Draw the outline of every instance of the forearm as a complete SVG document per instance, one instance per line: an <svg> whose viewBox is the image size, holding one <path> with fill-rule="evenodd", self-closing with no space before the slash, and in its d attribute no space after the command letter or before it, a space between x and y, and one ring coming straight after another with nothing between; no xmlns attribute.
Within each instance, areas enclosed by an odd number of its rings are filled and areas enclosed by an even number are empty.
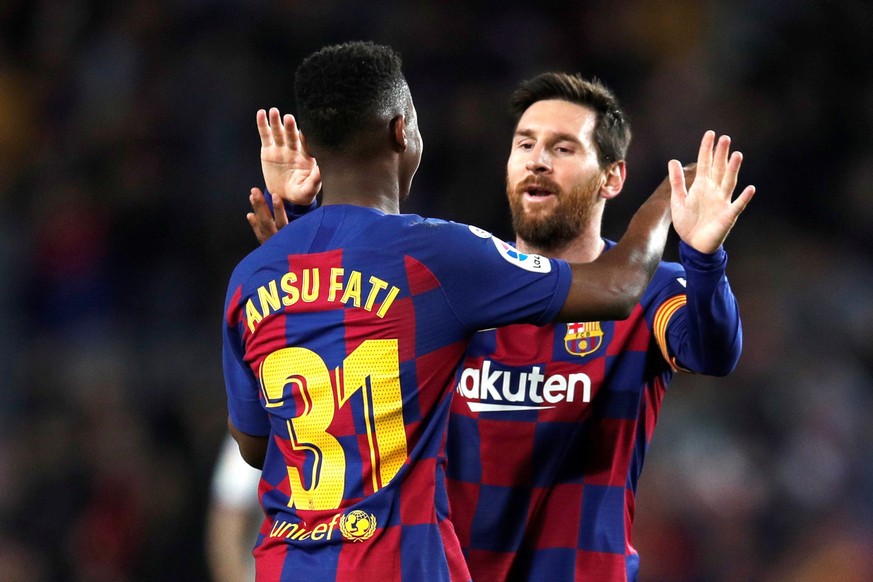
<svg viewBox="0 0 873 582"><path fill-rule="evenodd" d="M659 189L643 204L633 217L624 235L608 253L604 253L596 260L587 264L571 264L573 278L568 298L556 319L564 321L589 321L626 319L642 296L662 257L670 226L670 190Z"/></svg>
<svg viewBox="0 0 873 582"><path fill-rule="evenodd" d="M238 444L241 456L251 466L257 469L263 469L268 443L268 437L257 437L243 433L236 428L228 418L228 428L231 434Z"/></svg>
<svg viewBox="0 0 873 582"><path fill-rule="evenodd" d="M734 369L742 350L742 328L738 305L725 274L727 255L722 248L713 255L704 255L683 244L680 247L680 257L686 272L686 286L687 305L676 315L676 321L670 323L667 339L671 350L681 367L696 373L718 376L725 376Z"/></svg>

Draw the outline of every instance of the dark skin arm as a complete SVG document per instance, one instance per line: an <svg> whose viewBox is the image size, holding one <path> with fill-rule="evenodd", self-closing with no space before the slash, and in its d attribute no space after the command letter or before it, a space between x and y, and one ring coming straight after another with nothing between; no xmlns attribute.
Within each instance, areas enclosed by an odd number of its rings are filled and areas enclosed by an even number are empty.
<svg viewBox="0 0 873 582"><path fill-rule="evenodd" d="M238 444L241 456L251 466L257 469L263 469L268 443L268 437L261 437L245 434L238 430L228 417L228 428L231 434Z"/></svg>
<svg viewBox="0 0 873 582"><path fill-rule="evenodd" d="M669 161L669 188L662 184L636 212L624 236L610 252L602 254L597 260L584 265L572 264L573 278L569 295L556 320L565 321L618 320L627 318L641 298L661 259L672 219L681 238L700 252L712 252L719 247L755 193L755 186L747 186L735 200L733 195L742 161L741 152L730 152L730 139L725 135L716 143L715 133L707 130L701 142L691 189L686 188L686 176L678 160Z"/></svg>
<svg viewBox="0 0 873 582"><path fill-rule="evenodd" d="M560 321L611 320L627 318L642 295L660 261L670 226L670 204L671 190L670 183L665 180L636 213L623 237L612 250L591 263L570 265L573 272L573 280L567 300L555 319ZM273 202L276 219L268 207L269 203L258 188L251 188L250 201L253 211L246 216L258 241L262 244L288 222L281 201L274 197Z"/></svg>
<svg viewBox="0 0 873 582"><path fill-rule="evenodd" d="M671 193L669 188L658 188L635 213L624 235L612 250L589 264L570 264L573 276L569 294L562 308L556 316L555 321L584 321L619 320L628 318L651 279L661 259L671 223L670 201Z"/></svg>

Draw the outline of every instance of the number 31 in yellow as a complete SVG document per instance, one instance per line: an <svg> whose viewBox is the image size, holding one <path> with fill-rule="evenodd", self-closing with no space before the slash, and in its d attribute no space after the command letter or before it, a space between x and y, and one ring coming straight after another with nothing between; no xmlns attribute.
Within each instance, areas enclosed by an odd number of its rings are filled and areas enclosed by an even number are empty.
<svg viewBox="0 0 873 582"><path fill-rule="evenodd" d="M402 410L397 339L366 340L344 359L342 367L336 370L335 383L323 359L311 350L299 347L284 348L271 353L262 363L260 372L261 384L267 408L278 408L296 390L304 404L302 413L286 422L290 441L294 450L310 452L314 457L308 481L311 487L304 487L299 467L288 466L288 473L292 492L289 506L304 509L335 509L340 506L345 485L346 457L340 442L327 431L336 413L358 390L362 391L363 406L373 491L383 488L397 473L407 457L407 445Z"/></svg>

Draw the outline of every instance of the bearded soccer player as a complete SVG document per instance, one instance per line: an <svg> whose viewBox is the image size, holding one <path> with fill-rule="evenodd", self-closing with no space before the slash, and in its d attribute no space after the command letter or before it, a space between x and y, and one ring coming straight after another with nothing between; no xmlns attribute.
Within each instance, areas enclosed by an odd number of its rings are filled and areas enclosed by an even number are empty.
<svg viewBox="0 0 873 582"><path fill-rule="evenodd" d="M230 429L246 462L263 470L258 492L266 515L254 549L257 581L302 580L458 581L471 579L447 511L444 441L456 371L475 330L514 323L544 324L552 320L627 318L656 270L672 216L699 220L701 207L693 201L702 194L731 197L740 165L739 157L715 161L722 177L686 192L679 162L671 162L672 192L657 192L640 207L617 246L596 261L584 265L518 253L484 231L456 223L398 214L421 158L422 142L410 91L401 71L399 56L388 47L359 42L326 47L307 58L295 73L297 114L308 140L300 140L292 121L280 123L277 111L271 128L260 111L261 146L316 156L324 204L283 228L237 264L228 284L223 332L223 356ZM704 157L713 158L711 140L702 147Z"/></svg>
<svg viewBox="0 0 873 582"><path fill-rule="evenodd" d="M701 296L686 299L680 283L670 283L682 273L682 266L662 264L659 269L666 291L651 284L646 293L657 297L641 301L627 322L587 322L544 326L516 325L477 334L468 351L455 396L449 435L449 491L453 518L474 580L622 580L636 577L636 561L631 545L586 551L585 544L624 537L625 504L630 504L639 468L627 466L635 445L647 443L654 420L646 417L638 429L629 408L653 415L658 404L643 403L646 377L624 384L642 372L617 373L603 358L592 366L587 356L611 345L610 358L624 357L627 364L656 358L645 351L670 342L654 340L642 311L644 303L677 333L685 309ZM517 110L525 117L518 125L508 169L509 193L521 251L536 249L590 261L615 244L599 238L603 202L619 193L625 177L624 155L630 138L628 123L606 87L564 74L547 74L525 83L516 95ZM731 204L734 183L714 189L740 161L738 152L728 157L729 141L722 137L713 156L714 134L706 132L700 151L701 178L673 214L681 236L705 251L696 260L715 265L709 278L723 279L721 243L754 192L750 186ZM258 191L250 199L254 211L247 216L258 239L263 243L287 222L280 201L308 204L319 189L319 166L302 148L294 117L271 110L269 123L265 111L257 117L262 141L261 159L267 186L274 192L275 220ZM714 324L702 316L700 324L734 330L736 336L730 347L710 346L725 368L699 367L705 373L727 373L739 352L739 318L716 315ZM627 498L617 498L607 487L622 470L633 481ZM685 189L678 161L670 164L673 189ZM600 454L592 454L589 439L611 437ZM592 407L598 407L601 429L587 428ZM670 365L659 363L660 388L667 382ZM717 301L733 302L725 281ZM697 253L683 244L683 264L687 264ZM568 505L557 513L553 498ZM582 492L587 492L587 512L583 514ZM583 532L584 519L598 522ZM594 380L600 367L612 371ZM610 396L609 382L622 384ZM615 437L630 431L630 443ZM545 469L541 475L532 474L538 463ZM697 366L697 358L685 356L686 360ZM611 350L635 352L622 356ZM701 289L702 274L694 283ZM603 518L590 519L599 510Z"/></svg>
<svg viewBox="0 0 873 582"><path fill-rule="evenodd" d="M477 333L469 347L459 377L452 408L447 449L451 514L474 580L496 581L572 580L617 581L636 580L640 563L631 539L637 484L668 382L679 371L720 376L730 373L741 355L742 335L739 310L725 274L727 255L722 245L733 223L730 199L696 201L711 206L698 225L674 215L674 227L679 236L679 263L662 262L631 317L620 321L595 320L537 325L513 325ZM620 193L626 176L625 156L631 137L630 126L615 97L603 84L567 74L547 73L522 83L510 101L518 120L507 165L507 191L518 250L585 263L610 252L614 244L600 235L605 203ZM698 166L697 172L713 172L717 181L728 156L729 140L725 135L716 143L713 169Z"/></svg>

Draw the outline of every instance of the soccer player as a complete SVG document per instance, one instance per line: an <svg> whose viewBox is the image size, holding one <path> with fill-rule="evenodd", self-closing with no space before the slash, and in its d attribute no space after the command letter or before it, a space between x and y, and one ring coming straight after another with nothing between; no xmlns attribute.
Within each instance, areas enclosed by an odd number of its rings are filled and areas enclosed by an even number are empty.
<svg viewBox="0 0 873 582"><path fill-rule="evenodd" d="M636 580L640 562L631 540L635 492L668 381L676 371L722 376L732 371L741 353L742 336L738 306L725 274L727 259L723 243L736 218L736 206L749 201L721 195L694 199L702 208L694 223L675 213L673 220L679 239L679 263L662 262L630 318L618 321L594 319L542 325L513 325L477 333L467 350L452 405L447 448L450 513L474 579L494 581L575 580L618 581ZM510 99L517 121L507 166L507 191L518 250L578 262L593 261L614 246L600 234L605 203L620 193L626 176L625 158L632 132L615 96L603 84L567 74L545 73L522 83ZM695 184L706 179L719 180L728 158L729 138L722 136L715 147L714 164L699 159ZM709 131L703 140L715 140Z"/></svg>
<svg viewBox="0 0 873 582"><path fill-rule="evenodd" d="M224 357L230 428L246 461L263 469L260 495L267 516L254 550L258 580L341 580L377 577L381 580L467 580L471 579L447 513L443 443L455 372L475 330L518 322L542 324L552 320L621 319L630 315L659 261L669 223L669 194L660 191L639 208L621 242L591 264L574 264L523 253L474 227L398 213L420 160L422 143L408 86L402 76L399 57L391 49L369 43L351 43L327 47L307 58L295 74L297 114L307 133L306 150L316 157L323 186L323 205L284 228L239 263L230 280L225 308ZM681 166L671 163L674 216L696 215L695 188L685 196ZM703 186L731 196L741 161L736 155L715 163L722 175ZM285 122L267 134L292 146L298 138ZM702 157L713 158L711 139L702 146Z"/></svg>

